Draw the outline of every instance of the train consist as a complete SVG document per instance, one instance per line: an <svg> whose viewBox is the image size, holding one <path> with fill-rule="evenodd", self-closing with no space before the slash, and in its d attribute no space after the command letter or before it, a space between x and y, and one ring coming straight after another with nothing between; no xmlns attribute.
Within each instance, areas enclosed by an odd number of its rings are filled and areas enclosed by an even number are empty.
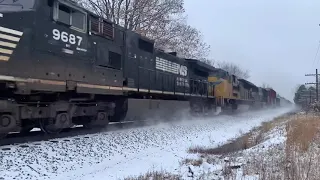
<svg viewBox="0 0 320 180"><path fill-rule="evenodd" d="M258 87L245 79L241 79L221 69L215 68L195 59L185 59L177 57L175 52L168 53L154 48L154 41L141 36L134 32L126 30L86 10L67 0L33 0L23 1L1 0L0 5L0 90L0 134L5 135L12 131L19 132L27 132L36 127L47 133L57 133L76 124L80 124L90 128L107 126L110 121L122 121L126 116L128 109L128 99L157 99L165 102L171 100L189 102L192 112L215 112L218 106L224 109L237 109L239 104L247 104L254 108L260 108L279 105L279 99L275 90Z"/></svg>

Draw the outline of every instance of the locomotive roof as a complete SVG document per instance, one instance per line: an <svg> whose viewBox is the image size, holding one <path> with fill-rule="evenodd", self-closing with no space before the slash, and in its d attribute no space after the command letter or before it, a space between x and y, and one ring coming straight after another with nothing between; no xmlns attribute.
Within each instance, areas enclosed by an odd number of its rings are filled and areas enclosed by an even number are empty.
<svg viewBox="0 0 320 180"><path fill-rule="evenodd" d="M185 59L187 62L192 64L193 65L199 67L197 68L205 69L205 71L210 71L208 72L212 71L214 71L217 69L212 66L200 61L201 60L193 59Z"/></svg>
<svg viewBox="0 0 320 180"><path fill-rule="evenodd" d="M214 71L212 72L220 72L230 74L228 72L220 68L214 68Z"/></svg>
<svg viewBox="0 0 320 180"><path fill-rule="evenodd" d="M265 88L267 91L271 91L275 92L275 90L271 88Z"/></svg>
<svg viewBox="0 0 320 180"><path fill-rule="evenodd" d="M261 87L260 87L263 92L267 92L267 90L265 88Z"/></svg>
<svg viewBox="0 0 320 180"><path fill-rule="evenodd" d="M244 79L239 79L239 81L245 84L245 86L255 89L255 91L258 91L258 87L254 84L249 81L248 81Z"/></svg>
<svg viewBox="0 0 320 180"><path fill-rule="evenodd" d="M169 53L162 50L157 49L156 48L154 52L155 54L155 55L159 57L164 58L167 60L178 63L182 64L186 64L185 63L184 59ZM150 41L152 41L151 39Z"/></svg>
<svg viewBox="0 0 320 180"><path fill-rule="evenodd" d="M58 0L63 3L71 4L71 5L81 9L91 15L102 18L108 22L115 24L111 21L112 20L103 17L84 7L81 5L75 0ZM119 27L121 27L120 25Z"/></svg>

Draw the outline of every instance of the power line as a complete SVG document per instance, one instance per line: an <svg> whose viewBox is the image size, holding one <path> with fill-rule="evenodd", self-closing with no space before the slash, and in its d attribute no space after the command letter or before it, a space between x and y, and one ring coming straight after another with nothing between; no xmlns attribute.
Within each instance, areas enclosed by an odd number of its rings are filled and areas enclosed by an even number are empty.
<svg viewBox="0 0 320 180"><path fill-rule="evenodd" d="M312 66L314 66L314 64L318 56L319 51L320 47L320 43L319 41L317 49L313 62Z"/></svg>

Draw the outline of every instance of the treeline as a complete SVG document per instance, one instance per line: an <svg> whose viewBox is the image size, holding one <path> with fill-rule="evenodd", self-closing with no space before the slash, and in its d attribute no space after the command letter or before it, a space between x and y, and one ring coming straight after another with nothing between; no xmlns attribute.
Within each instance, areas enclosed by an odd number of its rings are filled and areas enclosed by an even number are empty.
<svg viewBox="0 0 320 180"><path fill-rule="evenodd" d="M299 85L297 89L295 94L294 99L295 104L299 105L303 107L306 107L310 105L310 103L315 103L316 101L316 88L313 86L306 87L305 85Z"/></svg>

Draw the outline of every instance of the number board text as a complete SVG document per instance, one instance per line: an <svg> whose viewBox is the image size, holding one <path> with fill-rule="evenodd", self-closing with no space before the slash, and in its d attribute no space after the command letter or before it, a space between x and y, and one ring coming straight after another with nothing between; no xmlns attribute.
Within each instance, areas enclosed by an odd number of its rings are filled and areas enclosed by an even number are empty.
<svg viewBox="0 0 320 180"><path fill-rule="evenodd" d="M157 69L168 72L179 75L183 76L187 76L188 74L188 68L186 66L175 63L159 57L156 57L156 69Z"/></svg>

